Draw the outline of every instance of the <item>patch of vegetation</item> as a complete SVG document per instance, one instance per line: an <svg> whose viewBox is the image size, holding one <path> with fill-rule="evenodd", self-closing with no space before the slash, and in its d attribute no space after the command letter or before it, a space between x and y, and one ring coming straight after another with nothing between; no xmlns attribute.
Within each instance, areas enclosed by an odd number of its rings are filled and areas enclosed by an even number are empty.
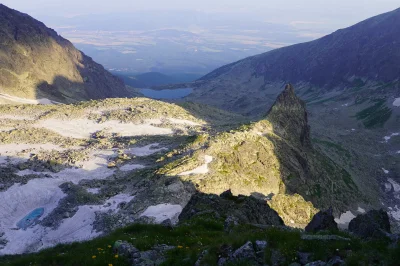
<svg viewBox="0 0 400 266"><path fill-rule="evenodd" d="M385 99L376 99L378 100L373 100L374 103L375 104L357 113L355 117L358 119L356 120L362 120L365 127L368 128L374 128L383 127L386 122L388 121L392 114L392 109L390 108L385 105L386 101Z"/></svg>
<svg viewBox="0 0 400 266"><path fill-rule="evenodd" d="M331 97L317 101L309 101L307 102L309 106L310 105L314 105L323 103L331 101L335 101L337 97L338 96L334 96L332 97Z"/></svg>
<svg viewBox="0 0 400 266"><path fill-rule="evenodd" d="M279 215L283 220L287 226L297 226L292 222L296 221L297 225L306 226L310 222L312 218L318 211L311 202L306 201L303 197L297 194L291 195L278 194L274 196L272 200L268 202L271 208L278 212Z"/></svg>
<svg viewBox="0 0 400 266"><path fill-rule="evenodd" d="M368 100L368 99L366 96L365 98L357 97L355 101L355 105L358 105L362 104Z"/></svg>
<svg viewBox="0 0 400 266"><path fill-rule="evenodd" d="M325 146L336 150L340 153L347 157L348 158L352 157L351 156L350 152L346 149L344 148L339 144L328 141L315 138L312 139L315 143L324 145Z"/></svg>
<svg viewBox="0 0 400 266"><path fill-rule="evenodd" d="M25 265L48 266L85 265L106 265L121 266L130 265L126 259L113 253L112 247L116 240L123 240L131 243L141 251L149 250L156 244L165 244L176 247L167 253L167 259L162 266L194 265L200 255L205 250L209 251L202 261L204 265L217 265L219 255L224 246L230 246L235 250L248 241L266 240L268 245L265 251L264 263L270 264L272 252L279 252L285 265L299 261L297 251L311 253L311 260L327 260L337 255L346 260L346 265L374 265L378 260L383 265L397 265L400 252L400 245L392 249L388 249L388 242L384 240L375 240L364 242L345 233L340 233L351 241L339 241L301 240L301 231L293 230L286 230L275 228L263 229L249 225L242 225L235 227L230 233L224 232L222 220L202 216L186 222L175 228L171 228L158 225L146 225L136 224L116 231L104 237L85 242L62 245L33 254L10 256L4 256L0 258L0 264L10 266ZM231 265L249 265L245 261Z"/></svg>
<svg viewBox="0 0 400 266"><path fill-rule="evenodd" d="M77 146L84 145L87 141L77 139L67 138L63 137L56 133L52 131L42 128L35 128L24 128L12 130L8 132L0 132L0 143L4 144L17 143L23 143L36 144L47 143L45 142L56 144L68 146Z"/></svg>
<svg viewBox="0 0 400 266"><path fill-rule="evenodd" d="M362 79L358 78L357 78L353 81L352 85L356 87L357 88L363 87L365 84L365 83Z"/></svg>

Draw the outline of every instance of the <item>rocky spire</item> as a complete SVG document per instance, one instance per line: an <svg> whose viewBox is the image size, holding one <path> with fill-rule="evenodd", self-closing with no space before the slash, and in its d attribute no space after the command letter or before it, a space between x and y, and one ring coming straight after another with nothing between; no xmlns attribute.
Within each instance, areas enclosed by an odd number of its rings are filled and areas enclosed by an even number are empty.
<svg viewBox="0 0 400 266"><path fill-rule="evenodd" d="M295 94L294 88L291 84L287 84L283 92L278 97L276 101L267 114L267 119L273 124L275 133L288 140L293 143L299 144L302 146L311 148L310 133L310 128L308 124L308 120L305 103Z"/></svg>

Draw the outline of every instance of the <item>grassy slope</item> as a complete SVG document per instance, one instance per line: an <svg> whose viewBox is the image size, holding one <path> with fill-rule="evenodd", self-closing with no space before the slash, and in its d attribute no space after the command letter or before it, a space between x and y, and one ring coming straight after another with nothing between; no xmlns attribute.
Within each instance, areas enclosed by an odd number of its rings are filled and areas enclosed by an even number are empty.
<svg viewBox="0 0 400 266"><path fill-rule="evenodd" d="M157 244L167 244L177 247L167 253L167 261L162 265L193 265L203 250L209 250L208 254L204 259L202 265L217 265L218 254L222 245L231 245L235 250L248 241L267 240L268 246L265 251L264 263L271 263L271 253L277 250L285 257L285 266L298 260L297 251L314 253L312 260L327 260L335 255L339 255L346 260L347 265L371 265L379 262L383 265L396 265L400 255L400 246L388 250L386 240L363 242L344 233L339 234L345 237L350 238L351 242L339 241L302 240L300 231L290 231L274 228L262 229L249 225L238 226L230 233L226 233L223 229L223 222L212 218L199 217L173 229L157 225L134 225L117 231L105 237L86 242L58 246L38 253L21 256L7 256L0 258L0 265L16 265L56 266L73 265L111 265L116 266L129 265L128 261L121 257L116 258L111 247L116 240L124 240L130 242L142 251L147 250ZM251 265L245 263L231 265Z"/></svg>

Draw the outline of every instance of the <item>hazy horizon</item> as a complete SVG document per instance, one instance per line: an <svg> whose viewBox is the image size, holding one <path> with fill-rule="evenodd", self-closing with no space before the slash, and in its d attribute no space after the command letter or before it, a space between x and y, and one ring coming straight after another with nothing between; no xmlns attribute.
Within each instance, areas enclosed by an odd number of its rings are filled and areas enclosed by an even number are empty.
<svg viewBox="0 0 400 266"><path fill-rule="evenodd" d="M393 10L399 7L400 3L396 0L359 0L345 1L347 0L329 1L309 0L300 2L295 0L278 1L258 0L249 0L245 1L233 0L221 0L217 1L207 0L200 1L195 4L180 0L171 0L167 2L162 0L136 0L134 4L127 0L102 1L88 0L83 1L75 0L66 1L54 0L38 0L34 1L28 0L3 0L2 3L10 7L37 17L39 19L43 16L49 16L47 15L69 17L79 15L95 14L128 13L144 10L152 10L163 11L176 10L199 11L209 13L222 13L236 15L253 19L262 20L266 22L289 24L318 25L325 25L329 27L345 27L375 15Z"/></svg>
<svg viewBox="0 0 400 266"><path fill-rule="evenodd" d="M88 0L71 0L67 1L53 0L3 0L2 3L14 9L28 14L44 23L69 40L78 48L112 71L135 73L156 72L167 74L185 73L203 75L221 66L247 57L290 45L314 40L342 28L347 27L373 16L399 8L398 0L360 0L328 2L317 0L307 0L300 3L296 0L277 1L263 0L230 1L224 0L215 1L205 0L196 3L179 0L164 1L160 0L136 0L134 4L127 0L102 1Z"/></svg>

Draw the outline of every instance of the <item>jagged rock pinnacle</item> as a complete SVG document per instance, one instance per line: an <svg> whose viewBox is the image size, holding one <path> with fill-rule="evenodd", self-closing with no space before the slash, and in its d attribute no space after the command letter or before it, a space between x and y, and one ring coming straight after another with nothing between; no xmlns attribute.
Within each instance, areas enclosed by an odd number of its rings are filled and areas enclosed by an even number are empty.
<svg viewBox="0 0 400 266"><path fill-rule="evenodd" d="M310 134L310 128L308 124L308 120L305 103L295 94L294 88L291 84L287 84L283 92L279 96L267 115L267 119L273 124L275 133L295 143L300 143L304 147L311 147Z"/></svg>

